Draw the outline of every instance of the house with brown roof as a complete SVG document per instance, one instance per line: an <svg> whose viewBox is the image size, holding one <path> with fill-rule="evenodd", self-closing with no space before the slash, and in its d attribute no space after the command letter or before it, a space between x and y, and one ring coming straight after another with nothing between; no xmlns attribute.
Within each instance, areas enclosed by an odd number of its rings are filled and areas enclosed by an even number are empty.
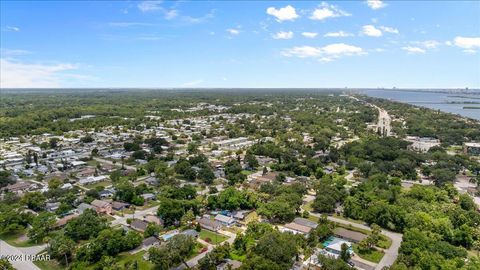
<svg viewBox="0 0 480 270"><path fill-rule="evenodd" d="M110 202L94 199L91 203L92 206L94 206L97 212L97 213L110 214L111 214L112 210L112 206Z"/></svg>
<svg viewBox="0 0 480 270"><path fill-rule="evenodd" d="M308 235L312 229L312 228L307 226L301 225L293 222L291 223L285 224L281 229L280 227L280 231L284 232L287 231L291 232L294 234L299 234Z"/></svg>
<svg viewBox="0 0 480 270"><path fill-rule="evenodd" d="M112 209L116 211L121 211L125 209L125 208L129 208L130 206L130 204L116 201L113 201L112 204Z"/></svg>
<svg viewBox="0 0 480 270"><path fill-rule="evenodd" d="M144 216L144 221L148 222L149 223L154 223L155 225L159 225L163 226L163 220L159 217L155 215L148 215Z"/></svg>
<svg viewBox="0 0 480 270"><path fill-rule="evenodd" d="M72 215L68 215L62 218L57 220L53 227L55 228L59 228L65 226L68 222L69 221L79 216L77 215L79 214L70 214Z"/></svg>
<svg viewBox="0 0 480 270"><path fill-rule="evenodd" d="M7 191L18 194L21 194L26 191L30 188L32 184L28 182L20 181L17 182L6 186L2 188L1 187L1 191Z"/></svg>
<svg viewBox="0 0 480 270"><path fill-rule="evenodd" d="M148 223L142 220L138 219L134 219L130 224L130 227L135 230L143 233L146 229L148 225Z"/></svg>
<svg viewBox="0 0 480 270"><path fill-rule="evenodd" d="M202 228L212 231L218 231L222 226L220 223L214 220L210 220L212 219L205 217L200 219L199 218L198 222Z"/></svg>
<svg viewBox="0 0 480 270"><path fill-rule="evenodd" d="M368 237L368 236L362 233L356 232L339 227L334 230L334 235L340 238L351 241L357 243Z"/></svg>

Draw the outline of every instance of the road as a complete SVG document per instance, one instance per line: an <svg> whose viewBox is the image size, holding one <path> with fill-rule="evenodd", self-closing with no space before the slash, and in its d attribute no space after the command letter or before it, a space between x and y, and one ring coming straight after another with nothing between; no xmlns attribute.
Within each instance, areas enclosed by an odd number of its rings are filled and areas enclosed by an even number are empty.
<svg viewBox="0 0 480 270"><path fill-rule="evenodd" d="M368 103L353 96L348 96L351 98L355 100L360 102L362 101L364 102L368 105L377 109L379 113L378 117L377 126L377 131L378 131L384 136L391 136L391 118L387 111L373 104L369 103Z"/></svg>
<svg viewBox="0 0 480 270"><path fill-rule="evenodd" d="M380 231L392 240L392 244L389 248L384 250L385 254L381 260L374 269L379 270L386 266L390 266L394 263L398 256L398 251L400 247L402 240L402 234L389 231L385 230ZM328 216L328 220L339 223L366 230L371 230L369 226L365 224L354 223L347 220L336 218L337 217ZM310 215L318 217L322 215L310 212Z"/></svg>
<svg viewBox="0 0 480 270"><path fill-rule="evenodd" d="M122 217L118 216L114 216L115 220L114 219L111 223L111 226L122 225L127 225L126 221L128 220L126 219L132 219L135 217L137 217L138 218L148 214L156 214L157 210L159 206L153 206L155 207L147 208L149 209L135 211L135 213L133 214L124 214L124 216Z"/></svg>
<svg viewBox="0 0 480 270"><path fill-rule="evenodd" d="M369 104L378 110L379 114L378 116L377 129L383 136L391 136L391 118L387 111L373 104Z"/></svg>
<svg viewBox="0 0 480 270"><path fill-rule="evenodd" d="M12 255L16 256L35 255L41 251L45 249L46 245L34 246L32 247L20 248L12 246L0 239L0 255L3 256ZM11 263L15 269L22 270L40 270L40 268L35 265L32 261L22 259L16 260L10 260L10 264Z"/></svg>

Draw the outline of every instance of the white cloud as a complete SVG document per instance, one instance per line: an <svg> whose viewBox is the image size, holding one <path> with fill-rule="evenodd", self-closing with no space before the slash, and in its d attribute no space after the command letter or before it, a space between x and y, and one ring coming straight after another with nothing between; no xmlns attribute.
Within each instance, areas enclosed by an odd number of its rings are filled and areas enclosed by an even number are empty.
<svg viewBox="0 0 480 270"><path fill-rule="evenodd" d="M383 36L382 35L382 31L374 26L372 25L366 25L362 27L362 33L368 36L377 37Z"/></svg>
<svg viewBox="0 0 480 270"><path fill-rule="evenodd" d="M164 14L164 18L168 20L170 20L178 16L178 10L174 9L170 9L170 10L161 6L162 2L163 1L141 1L137 6L140 11L145 13L149 12L160 11Z"/></svg>
<svg viewBox="0 0 480 270"><path fill-rule="evenodd" d="M66 63L54 64L35 64L25 63L9 59L0 59L0 64L2 68L0 70L0 88L34 88L57 87L61 87L63 78L65 77L74 76L74 74L62 74L63 71L74 70L79 67L76 65Z"/></svg>
<svg viewBox="0 0 480 270"><path fill-rule="evenodd" d="M318 34L319 33L313 32L302 32L302 35L307 38L315 38Z"/></svg>
<svg viewBox="0 0 480 270"><path fill-rule="evenodd" d="M13 26L6 26L4 29L4 31L9 32L19 32L20 30L20 28Z"/></svg>
<svg viewBox="0 0 480 270"><path fill-rule="evenodd" d="M287 31L289 32L283 31L279 31L281 32L278 32L272 35L272 38L277 39L289 39L293 38L293 34L294 35L292 31Z"/></svg>
<svg viewBox="0 0 480 270"><path fill-rule="evenodd" d="M386 5L383 1L379 0L367 0L367 4L371 9L375 10L380 9L385 7Z"/></svg>
<svg viewBox="0 0 480 270"><path fill-rule="evenodd" d="M26 55L31 53L30 51L18 49L7 49L1 48L0 51L1 58L15 56Z"/></svg>
<svg viewBox="0 0 480 270"><path fill-rule="evenodd" d="M472 50L480 48L480 37L464 37L458 36L454 38L453 44L456 46L465 49L469 50L468 49Z"/></svg>
<svg viewBox="0 0 480 270"><path fill-rule="evenodd" d="M310 17L310 19L315 20L324 20L328 18L340 17L345 16L350 16L352 15L340 9L333 5L330 5L324 2L323 1L319 7L319 8L315 9Z"/></svg>
<svg viewBox="0 0 480 270"><path fill-rule="evenodd" d="M161 1L141 1L137 6L140 11L145 12L149 12L159 10L163 8L159 5L161 5Z"/></svg>
<svg viewBox="0 0 480 270"><path fill-rule="evenodd" d="M335 43L323 47L301 46L286 49L282 51L282 55L288 57L311 58L316 58L323 62L328 62L344 56L361 55L366 54L362 48L342 43Z"/></svg>
<svg viewBox="0 0 480 270"><path fill-rule="evenodd" d="M144 26L149 26L153 25L149 23L135 22L109 22L108 25L112 27L127 27Z"/></svg>
<svg viewBox="0 0 480 270"><path fill-rule="evenodd" d="M204 80L194 80L196 81L187 82L181 85L184 87L191 87L196 86L204 82L202 81Z"/></svg>
<svg viewBox="0 0 480 270"><path fill-rule="evenodd" d="M426 40L424 41L418 42L418 44L420 44L422 46L427 49L433 49L437 48L440 44L441 43L435 40Z"/></svg>
<svg viewBox="0 0 480 270"><path fill-rule="evenodd" d="M174 9L170 10L165 10L164 14L164 18L168 20L170 20L178 16L178 11Z"/></svg>
<svg viewBox="0 0 480 270"><path fill-rule="evenodd" d="M226 30L229 34L234 35L238 35L240 34L240 30L234 28L230 28Z"/></svg>
<svg viewBox="0 0 480 270"><path fill-rule="evenodd" d="M399 34L399 30L395 28L383 26L379 26L380 29L385 32L395 34Z"/></svg>
<svg viewBox="0 0 480 270"><path fill-rule="evenodd" d="M402 50L408 51L407 52L410 54L424 54L426 51L423 49L419 47L407 46L403 47L402 46Z"/></svg>
<svg viewBox="0 0 480 270"><path fill-rule="evenodd" d="M196 24L205 22L215 17L215 11L217 10L212 9L206 14L200 17L182 16L183 21L188 22L186 23Z"/></svg>
<svg viewBox="0 0 480 270"><path fill-rule="evenodd" d="M266 12L267 14L275 17L278 22L287 21L293 21L299 17L299 16L296 12L295 8L289 5L286 6L278 9L271 7L267 8Z"/></svg>
<svg viewBox="0 0 480 270"><path fill-rule="evenodd" d="M339 32L329 32L324 35L324 37L346 37L353 36L353 34L342 31L337 31Z"/></svg>

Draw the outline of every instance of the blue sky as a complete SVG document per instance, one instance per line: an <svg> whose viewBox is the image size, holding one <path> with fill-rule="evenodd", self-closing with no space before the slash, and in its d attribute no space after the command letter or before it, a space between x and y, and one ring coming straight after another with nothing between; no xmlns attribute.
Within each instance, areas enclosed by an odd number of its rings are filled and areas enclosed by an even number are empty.
<svg viewBox="0 0 480 270"><path fill-rule="evenodd" d="M280 1L237 1L113 1L83 2L39 1L32 2L2 1L0 5L1 87L276 87L443 87L448 88L461 87L480 88L480 1L443 1Z"/></svg>

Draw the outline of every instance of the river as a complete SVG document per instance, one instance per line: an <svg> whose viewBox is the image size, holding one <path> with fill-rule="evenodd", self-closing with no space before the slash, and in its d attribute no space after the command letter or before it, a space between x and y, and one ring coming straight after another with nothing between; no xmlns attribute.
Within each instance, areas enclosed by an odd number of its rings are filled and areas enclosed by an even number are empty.
<svg viewBox="0 0 480 270"><path fill-rule="evenodd" d="M359 90L360 93L373 97L381 98L411 104L417 106L421 106L442 111L444 112L451 113L474 119L480 120L480 92L471 90L468 94L464 93L450 93L444 92L422 91L392 90L376 89ZM478 107L479 109L469 109L463 107Z"/></svg>

